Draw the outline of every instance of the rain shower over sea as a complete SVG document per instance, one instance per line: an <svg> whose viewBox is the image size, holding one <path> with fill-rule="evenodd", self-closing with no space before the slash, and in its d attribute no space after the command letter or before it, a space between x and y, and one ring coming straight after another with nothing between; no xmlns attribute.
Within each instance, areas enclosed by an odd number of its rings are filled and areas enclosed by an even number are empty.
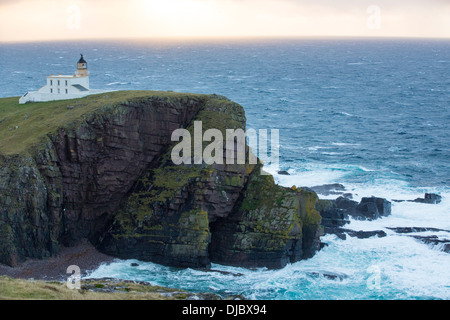
<svg viewBox="0 0 450 320"><path fill-rule="evenodd" d="M213 273L190 269L177 269L135 260L116 260L90 272L89 277L112 277L149 282L153 284L199 292L212 292L225 295L239 294L252 299L450 299L450 255L438 245L427 244L411 236L394 232L391 228L401 227L432 228L442 230L418 232L414 234L450 240L450 40L392 39L305 39L287 40L209 42L127 42L109 41L0 44L0 68L5 76L0 79L1 97L20 96L28 91L39 89L45 76L51 73L72 73L74 60L81 51L89 62L92 87L105 90L166 90L224 95L243 106L246 112L248 129L279 129L280 168L268 167L278 183L284 186L312 186L341 183L357 202L363 197L378 196L392 202L392 215L375 221L352 220L344 228L356 230L384 230L387 236L362 239L349 237L343 240L330 233L321 238L327 245L312 258L291 264L280 270L246 269L212 264ZM393 201L423 197L425 193L439 194L443 200L438 204ZM320 198L333 199L338 196L318 194ZM286 170L290 175L279 175L277 170Z"/></svg>

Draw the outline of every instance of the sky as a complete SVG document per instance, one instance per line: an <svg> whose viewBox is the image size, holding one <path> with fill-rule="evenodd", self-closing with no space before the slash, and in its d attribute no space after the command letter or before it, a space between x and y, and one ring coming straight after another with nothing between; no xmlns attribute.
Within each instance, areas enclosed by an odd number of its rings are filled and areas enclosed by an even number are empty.
<svg viewBox="0 0 450 320"><path fill-rule="evenodd" d="M322 37L345 36L370 37L407 37L450 38L450 0L0 0L0 42L127 38L213 38L282 37Z"/></svg>

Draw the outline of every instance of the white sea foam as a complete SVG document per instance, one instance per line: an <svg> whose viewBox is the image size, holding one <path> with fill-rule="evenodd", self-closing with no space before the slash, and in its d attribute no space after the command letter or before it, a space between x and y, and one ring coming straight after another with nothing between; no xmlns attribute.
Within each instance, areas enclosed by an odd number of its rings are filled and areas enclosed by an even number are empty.
<svg viewBox="0 0 450 320"><path fill-rule="evenodd" d="M339 112L339 114L346 116L348 116L352 117L355 115L345 112Z"/></svg>
<svg viewBox="0 0 450 320"><path fill-rule="evenodd" d="M332 183L334 183L338 181L345 176L346 172L342 169L333 169L326 166L314 165L306 165L302 171L289 169L288 172L291 175L281 175L277 173L278 168L272 166L264 167L264 171L265 170L274 176L275 181L279 184L286 187L290 187L294 185L298 187L301 186L314 186Z"/></svg>
<svg viewBox="0 0 450 320"><path fill-rule="evenodd" d="M307 147L306 149L310 151L317 151L321 149L329 149L332 147L324 146L313 146L311 147Z"/></svg>
<svg viewBox="0 0 450 320"><path fill-rule="evenodd" d="M339 89L342 87L334 86L323 86L320 88L325 89Z"/></svg>
<svg viewBox="0 0 450 320"><path fill-rule="evenodd" d="M126 85L131 83L125 82L112 82L107 84L106 85L106 86L121 85Z"/></svg>
<svg viewBox="0 0 450 320"><path fill-rule="evenodd" d="M322 152L319 154L334 156L341 155L339 156L346 155L351 155L351 153L335 152Z"/></svg>
<svg viewBox="0 0 450 320"><path fill-rule="evenodd" d="M359 143L349 143L339 142L335 142L331 144L334 146L361 146L361 144Z"/></svg>
<svg viewBox="0 0 450 320"><path fill-rule="evenodd" d="M363 166L358 166L360 170L361 169L362 171L369 172L375 172L376 170L369 169Z"/></svg>

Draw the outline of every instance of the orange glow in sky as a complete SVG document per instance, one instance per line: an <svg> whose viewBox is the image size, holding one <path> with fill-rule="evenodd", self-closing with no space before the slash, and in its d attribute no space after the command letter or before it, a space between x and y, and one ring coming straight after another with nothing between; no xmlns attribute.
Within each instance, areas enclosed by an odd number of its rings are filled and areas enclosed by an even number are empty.
<svg viewBox="0 0 450 320"><path fill-rule="evenodd" d="M237 37L295 37L308 36L421 37L450 38L450 0L400 0L396 1L378 0L374 1L356 0L325 0L321 1L305 0L0 0L0 42L116 38L214 38Z"/></svg>

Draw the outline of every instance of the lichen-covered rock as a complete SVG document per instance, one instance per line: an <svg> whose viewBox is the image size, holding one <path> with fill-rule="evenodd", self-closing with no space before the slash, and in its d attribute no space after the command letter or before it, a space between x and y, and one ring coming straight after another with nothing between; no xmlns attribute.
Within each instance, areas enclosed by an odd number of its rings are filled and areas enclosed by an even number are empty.
<svg viewBox="0 0 450 320"><path fill-rule="evenodd" d="M312 190L292 188L284 188L275 184L271 175L260 175L260 170L254 170L247 185L245 190L235 208L229 217L219 220L212 225L213 235L210 252L212 260L219 263L250 267L282 268L287 264L311 257L319 248L320 244L319 239L321 232L320 224L321 218L315 207L318 197Z"/></svg>
<svg viewBox="0 0 450 320"><path fill-rule="evenodd" d="M10 225L4 222L0 222L0 261L10 266L17 266L20 261L20 257L17 252L16 247L15 239L13 230Z"/></svg>
<svg viewBox="0 0 450 320"><path fill-rule="evenodd" d="M0 189L1 193L0 202L0 237L3 249L0 249L0 262L14 266L23 261L25 257L44 258L56 253L58 248L53 227L58 222L53 219L49 206L52 202L49 195L45 181L34 159L26 157L3 158L0 170Z"/></svg>

